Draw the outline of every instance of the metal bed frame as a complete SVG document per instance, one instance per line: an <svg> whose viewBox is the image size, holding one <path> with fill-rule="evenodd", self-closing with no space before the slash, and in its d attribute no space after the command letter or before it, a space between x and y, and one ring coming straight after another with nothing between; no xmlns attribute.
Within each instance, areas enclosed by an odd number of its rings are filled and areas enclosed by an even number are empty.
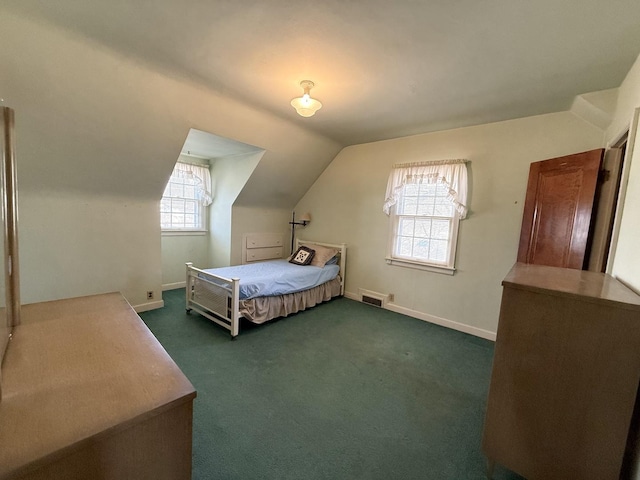
<svg viewBox="0 0 640 480"><path fill-rule="evenodd" d="M186 309L188 313L194 311L228 330L234 339L239 333L240 316L239 301L239 278L227 278L219 276L193 266L193 263L186 263ZM344 288L346 264L346 244L333 244L296 239L295 249L302 245L308 245L313 244L338 249L339 260L340 296L344 295Z"/></svg>

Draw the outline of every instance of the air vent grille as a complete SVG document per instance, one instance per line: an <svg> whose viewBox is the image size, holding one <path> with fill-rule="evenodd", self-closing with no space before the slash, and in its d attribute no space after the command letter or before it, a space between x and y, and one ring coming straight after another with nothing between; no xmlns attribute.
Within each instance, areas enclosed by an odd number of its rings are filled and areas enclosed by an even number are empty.
<svg viewBox="0 0 640 480"><path fill-rule="evenodd" d="M378 298L376 298L366 295L362 295L362 302L368 304L381 308L383 305L383 300Z"/></svg>
<svg viewBox="0 0 640 480"><path fill-rule="evenodd" d="M367 304L375 306L379 308L386 308L386 303L390 300L390 295L368 290L362 289L357 289L360 297L360 301Z"/></svg>

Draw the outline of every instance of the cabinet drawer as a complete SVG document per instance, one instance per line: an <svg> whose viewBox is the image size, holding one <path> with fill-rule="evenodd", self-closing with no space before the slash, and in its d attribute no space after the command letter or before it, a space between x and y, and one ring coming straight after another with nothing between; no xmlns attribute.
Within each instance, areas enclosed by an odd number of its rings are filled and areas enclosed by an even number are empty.
<svg viewBox="0 0 640 480"><path fill-rule="evenodd" d="M283 247L283 238L282 234L272 233L264 233L260 234L255 234L247 235L246 240L246 249L262 249L268 247Z"/></svg>
<svg viewBox="0 0 640 480"><path fill-rule="evenodd" d="M279 247L272 247L260 248L248 249L246 253L246 261L251 262L265 260L282 258L283 254L283 247L281 246Z"/></svg>

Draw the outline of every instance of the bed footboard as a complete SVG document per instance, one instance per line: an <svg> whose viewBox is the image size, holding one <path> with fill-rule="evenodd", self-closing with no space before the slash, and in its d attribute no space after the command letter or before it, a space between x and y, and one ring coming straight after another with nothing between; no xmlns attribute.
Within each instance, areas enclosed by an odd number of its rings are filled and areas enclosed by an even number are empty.
<svg viewBox="0 0 640 480"><path fill-rule="evenodd" d="M194 267L192 263L186 263L186 306L187 312L193 310L212 321L230 331L232 338L236 337L239 332L239 278L230 279L212 274Z"/></svg>

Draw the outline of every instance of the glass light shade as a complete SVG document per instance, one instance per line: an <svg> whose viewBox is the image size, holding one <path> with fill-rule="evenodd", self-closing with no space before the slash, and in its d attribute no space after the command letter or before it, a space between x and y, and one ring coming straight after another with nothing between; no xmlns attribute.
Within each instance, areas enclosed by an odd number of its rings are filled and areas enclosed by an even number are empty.
<svg viewBox="0 0 640 480"><path fill-rule="evenodd" d="M314 115L316 111L322 107L322 103L319 101L310 97L307 93L301 97L295 98L291 101L291 105L295 108L298 114L304 117L309 117Z"/></svg>
<svg viewBox="0 0 640 480"><path fill-rule="evenodd" d="M304 92L303 96L295 98L291 101L291 104L296 110L299 115L305 117L309 117L314 115L316 111L322 107L322 103L319 101L310 97L310 91L314 84L311 80L304 80L299 83Z"/></svg>

